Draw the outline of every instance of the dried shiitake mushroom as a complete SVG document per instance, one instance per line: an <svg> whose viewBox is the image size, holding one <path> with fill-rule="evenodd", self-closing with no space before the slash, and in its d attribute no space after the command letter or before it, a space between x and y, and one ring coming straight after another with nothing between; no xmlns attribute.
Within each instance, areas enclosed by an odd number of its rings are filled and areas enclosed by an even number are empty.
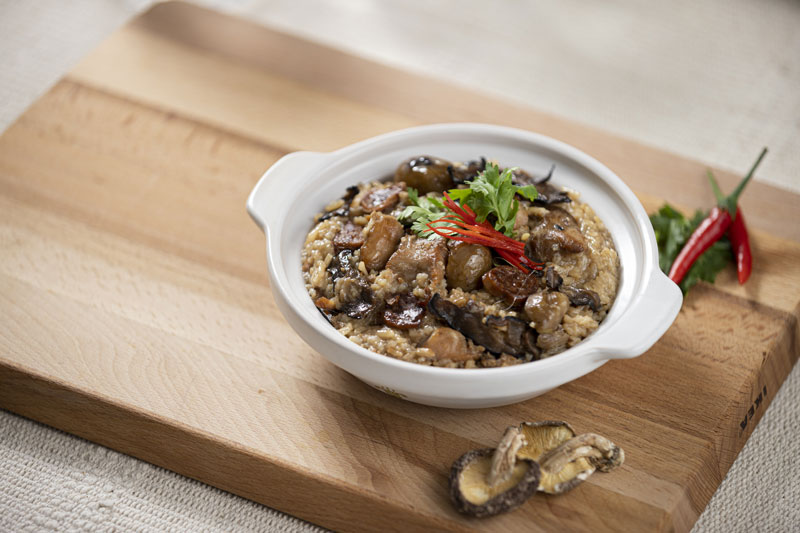
<svg viewBox="0 0 800 533"><path fill-rule="evenodd" d="M535 461L517 458L516 452L525 442L517 426L508 428L498 448L492 448L473 450L463 455L453 464L450 474L450 492L451 498L459 512L476 517L486 517L509 511L519 506L536 492L539 482L539 466Z"/></svg>
<svg viewBox="0 0 800 533"><path fill-rule="evenodd" d="M478 517L490 516L516 508L537 490L550 494L561 494L575 487L587 478L596 470L607 472L622 464L624 457L623 450L604 437L591 433L576 435L569 423L558 421L544 421L533 423L525 422L507 429L498 447L467 452L453 464L450 475L451 497L459 512Z"/></svg>
<svg viewBox="0 0 800 533"><path fill-rule="evenodd" d="M522 422L519 427L526 440L526 445L519 450L518 454L522 457L538 461L543 454L555 448L564 442L574 437L576 433L574 430L567 422L546 420L538 422Z"/></svg>
<svg viewBox="0 0 800 533"><path fill-rule="evenodd" d="M536 461L541 465L542 457L549 452L575 437L576 433L568 423L561 421L544 421L533 423L523 422L520 426L525 435L528 444L518 452L520 457ZM595 468L586 458L578 457L572 462L565 462L559 469L551 468L546 471L542 470L538 490L550 494L560 494L576 486L594 472Z"/></svg>
<svg viewBox="0 0 800 533"><path fill-rule="evenodd" d="M589 432L572 438L544 454L538 461L542 472L540 480L539 490L552 494L560 494L569 490L588 478L596 469L606 473L624 462L624 454L623 450L604 437Z"/></svg>

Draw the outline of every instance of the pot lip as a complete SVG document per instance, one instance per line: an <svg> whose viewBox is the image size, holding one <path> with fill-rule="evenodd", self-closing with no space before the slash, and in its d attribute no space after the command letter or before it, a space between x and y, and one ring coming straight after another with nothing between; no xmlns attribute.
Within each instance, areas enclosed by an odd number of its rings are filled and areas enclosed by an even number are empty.
<svg viewBox="0 0 800 533"><path fill-rule="evenodd" d="M267 256L273 289L283 300L295 319L304 323L309 333L319 335L339 349L399 373L461 381L524 376L585 360L597 362L611 359L614 351L632 351L623 334L611 336L609 332L624 332L624 316L644 298L653 296L655 276L662 275L658 267L658 253L654 234L645 210L632 191L618 176L599 161L573 146L541 134L510 127L478 123L441 123L414 127L395 131L369 138L330 152L293 152L286 155L268 169L255 186L247 201L247 210L267 235ZM641 242L642 271L632 276L621 273L619 294L624 284L635 284L625 309L617 310L612 323L607 324L608 316L592 335L577 345L551 357L522 364L504 367L467 369L426 366L373 352L352 342L296 300L287 288L291 284L281 258L281 221L304 188L286 184L275 186L270 197L285 200L271 219L258 209L258 197L264 190L283 161L296 160L306 177L325 168L355 160L369 161L394 145L400 145L416 138L440 141L449 136L466 136L483 136L487 139L508 138L556 153L586 169L605 183L625 206L635 225L636 231L629 233ZM662 330L655 330L642 344L647 344L644 350L623 357L638 356L659 338L674 320L673 316ZM667 301L666 306L676 308L676 301ZM682 299L678 290L677 310ZM344 369L359 374L352 366ZM674 300L674 294L666 294L667 299ZM314 185L314 176L305 186ZM332 354L322 354L330 359ZM614 305L609 313L615 312Z"/></svg>

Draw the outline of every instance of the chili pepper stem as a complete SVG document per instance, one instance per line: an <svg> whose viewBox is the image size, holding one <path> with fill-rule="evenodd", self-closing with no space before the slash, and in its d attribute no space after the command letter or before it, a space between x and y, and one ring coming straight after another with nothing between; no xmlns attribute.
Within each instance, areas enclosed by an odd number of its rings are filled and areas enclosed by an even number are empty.
<svg viewBox="0 0 800 533"><path fill-rule="evenodd" d="M728 211L731 216L735 218L737 209L738 199L747 184L751 179L768 150L765 146L750 170L729 196L724 197L712 172L708 169L707 174L717 201L717 204Z"/></svg>

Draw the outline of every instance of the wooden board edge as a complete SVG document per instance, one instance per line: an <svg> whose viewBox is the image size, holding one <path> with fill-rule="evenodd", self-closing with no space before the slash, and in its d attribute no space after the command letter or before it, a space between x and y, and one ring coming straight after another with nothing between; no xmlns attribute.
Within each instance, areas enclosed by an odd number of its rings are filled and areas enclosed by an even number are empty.
<svg viewBox="0 0 800 533"><path fill-rule="evenodd" d="M728 471L768 409L780 388L791 372L800 357L800 305L791 313L780 313L787 325L770 346L761 353L763 359L760 368L751 375L750 380L743 385L739 392L740 401L732 405L728 414L720 425L718 451L721 472L723 477Z"/></svg>
<svg viewBox="0 0 800 533"><path fill-rule="evenodd" d="M50 377L42 376L28 369L0 360L0 408L82 438L242 497L268 506L307 521L338 531L368 532L373 531L469 531L464 525L432 516L420 516L418 511L377 498L366 491L358 491L330 479L314 477L238 445L148 413L130 408L103 397L77 389ZM198 452L206 455L206 460L196 461ZM242 481L246 479L251 481L249 490ZM148 446L155 440L160 441L160 446ZM312 493L319 495L312 500L306 496Z"/></svg>

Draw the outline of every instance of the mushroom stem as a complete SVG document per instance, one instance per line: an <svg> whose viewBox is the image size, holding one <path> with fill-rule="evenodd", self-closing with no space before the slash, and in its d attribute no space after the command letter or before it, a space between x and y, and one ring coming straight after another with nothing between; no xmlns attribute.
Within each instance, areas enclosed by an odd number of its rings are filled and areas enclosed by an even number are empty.
<svg viewBox="0 0 800 533"><path fill-rule="evenodd" d="M583 457L587 458L599 471L607 472L623 463L624 459L624 451L605 437L592 433L585 433L572 438L546 453L539 460L543 473L555 473L560 471L569 463Z"/></svg>
<svg viewBox="0 0 800 533"><path fill-rule="evenodd" d="M518 426L509 426L506 430L503 437L500 442L493 455L491 468L487 477L487 482L489 486L494 487L510 478L516 462L516 457L518 450L526 444L525 438Z"/></svg>

